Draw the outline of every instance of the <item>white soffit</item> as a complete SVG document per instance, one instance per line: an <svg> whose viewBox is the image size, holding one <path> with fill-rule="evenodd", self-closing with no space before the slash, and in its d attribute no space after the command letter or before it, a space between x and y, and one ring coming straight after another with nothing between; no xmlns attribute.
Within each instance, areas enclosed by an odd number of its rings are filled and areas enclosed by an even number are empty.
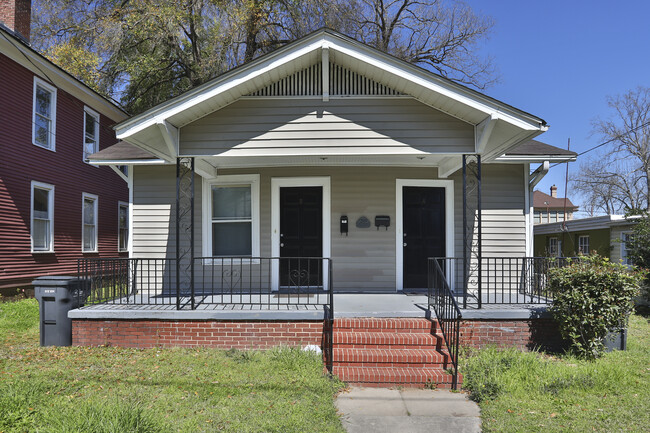
<svg viewBox="0 0 650 433"><path fill-rule="evenodd" d="M330 30L321 30L227 73L178 97L157 106L116 126L117 138L129 141L130 137L164 120L179 128L205 115L215 111L260 88L322 60L322 50L328 47L331 60L356 72L403 93L407 94L432 107L474 125L490 116L530 134L538 134L546 129L543 120L502 103L463 86L452 82L418 67L376 50Z"/></svg>

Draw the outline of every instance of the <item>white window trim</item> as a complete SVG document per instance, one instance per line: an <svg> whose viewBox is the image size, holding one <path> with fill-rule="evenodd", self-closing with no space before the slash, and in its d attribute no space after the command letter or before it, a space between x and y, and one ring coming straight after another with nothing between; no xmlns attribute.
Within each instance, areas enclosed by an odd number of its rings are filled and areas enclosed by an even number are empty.
<svg viewBox="0 0 650 433"><path fill-rule="evenodd" d="M117 238L118 248L118 252L129 252L129 246L130 224L130 207L128 202L118 201L118 212L117 231L118 235ZM122 207L126 207L127 222L126 220L127 226L126 224L127 236L126 243L127 245L125 249L120 248L120 211Z"/></svg>
<svg viewBox="0 0 650 433"><path fill-rule="evenodd" d="M550 256L551 254L551 257L562 257L562 243L561 241L558 237L555 236L548 238L548 250ZM551 248L551 243L552 239L556 241L556 247L557 251L553 252Z"/></svg>
<svg viewBox="0 0 650 433"><path fill-rule="evenodd" d="M213 186L245 185L249 184L251 188L251 258L259 258L260 254L260 210L259 206L260 196L260 178L259 174L243 174L241 175L229 175L219 176L209 179L203 178L202 211L202 253L203 257L212 257L212 201L211 190ZM216 264L221 263L220 261L204 260L204 265ZM249 263L256 263L260 260L254 260Z"/></svg>
<svg viewBox="0 0 650 433"><path fill-rule="evenodd" d="M36 181L31 181L30 208L30 234L31 254L49 253L54 253L54 193L55 189L54 185ZM50 224L50 243L49 241L50 248L47 250L34 250L34 242L32 234L33 232L33 224L34 218L33 214L34 204L34 188L49 190L50 194L48 196L48 209Z"/></svg>
<svg viewBox="0 0 650 433"><path fill-rule="evenodd" d="M81 239L81 247L82 253L98 253L98 234L99 230L98 217L98 196L93 194L87 193L82 193L82 201L81 224L81 230L82 234ZM94 241L95 249L93 250L85 250L84 247L85 243L84 216L84 205L86 199L92 199L94 202L94 211L95 233L95 243Z"/></svg>
<svg viewBox="0 0 650 433"><path fill-rule="evenodd" d="M633 233L632 231L622 231L620 235L620 256L619 261L626 266L630 267L633 265L628 263L628 253L627 242L629 238Z"/></svg>
<svg viewBox="0 0 650 433"><path fill-rule="evenodd" d="M32 144L41 148L55 152L56 150L56 126L57 88L34 76L33 93L32 118ZM51 144L51 148L45 147L37 143L35 138L36 112L36 92L38 85L52 93L51 104L51 129L50 134Z"/></svg>
<svg viewBox="0 0 650 433"><path fill-rule="evenodd" d="M100 127L100 117L99 113L93 110L89 106L84 106L84 118L82 134L82 158L85 163L94 167L98 166L91 164L87 161L85 157L86 147L86 113L95 118L96 122L95 137L95 152L99 151Z"/></svg>
<svg viewBox="0 0 650 433"><path fill-rule="evenodd" d="M446 229L445 233L446 239L446 257L454 257L454 245L455 241L454 232L454 180L424 179L396 179L396 206L395 229L396 275L396 287L397 291L402 291L404 282L403 273L403 200L403 186L428 187L440 187L445 189L445 209ZM448 269L449 275L453 275L452 270ZM452 281L452 289L454 289Z"/></svg>
<svg viewBox="0 0 650 433"><path fill-rule="evenodd" d="M322 187L322 258L331 258L331 181L329 176L322 176L320 177L273 177L271 180L271 253L272 257L280 257L280 188L285 187ZM275 291L279 290L280 277L278 260L273 260L271 287ZM325 261L323 268L323 290L329 289L329 262Z"/></svg>
<svg viewBox="0 0 650 433"><path fill-rule="evenodd" d="M585 255L588 255L590 250L589 240L590 236L588 235L582 235L578 236L578 248L579 252ZM584 239L586 239L587 248L587 252L586 253L582 251L581 246L581 241Z"/></svg>

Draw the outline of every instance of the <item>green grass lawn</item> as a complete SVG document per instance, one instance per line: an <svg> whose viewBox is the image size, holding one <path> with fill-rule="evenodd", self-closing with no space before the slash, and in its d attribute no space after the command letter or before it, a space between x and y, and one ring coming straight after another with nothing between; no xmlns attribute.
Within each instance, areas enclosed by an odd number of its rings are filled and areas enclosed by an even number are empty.
<svg viewBox="0 0 650 433"><path fill-rule="evenodd" d="M342 387L342 383L323 376L321 357L300 350L280 349L263 352L226 351L211 349L125 349L112 347L92 348L41 348L38 344L38 305L34 299L10 303L0 303L0 432L107 432L115 433L138 432L204 432L221 431L244 432L343 432L333 401L335 393Z"/></svg>
<svg viewBox="0 0 650 433"><path fill-rule="evenodd" d="M539 353L524 353L514 350L499 351L492 348L479 351L461 359L465 380L464 386L472 390L474 398L479 401L484 432L650 432L650 322L647 316L631 316L628 339L628 350L612 352L593 362L585 361L568 356L554 357Z"/></svg>

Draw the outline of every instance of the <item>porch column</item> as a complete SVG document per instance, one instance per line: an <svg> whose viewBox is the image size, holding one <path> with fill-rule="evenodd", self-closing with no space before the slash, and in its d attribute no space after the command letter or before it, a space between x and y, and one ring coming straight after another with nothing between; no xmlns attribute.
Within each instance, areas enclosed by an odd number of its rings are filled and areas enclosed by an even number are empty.
<svg viewBox="0 0 650 433"><path fill-rule="evenodd" d="M181 296L189 294L191 310L195 308L194 291L194 187L195 160L191 157L179 157L176 161L176 256L176 305L178 310L186 306L187 302L181 305Z"/></svg>
<svg viewBox="0 0 650 433"><path fill-rule="evenodd" d="M481 155L463 155L463 164L462 168L463 178L463 289L463 308L467 308L468 290L470 286L476 288L478 308L482 306L481 268L482 258L481 207Z"/></svg>

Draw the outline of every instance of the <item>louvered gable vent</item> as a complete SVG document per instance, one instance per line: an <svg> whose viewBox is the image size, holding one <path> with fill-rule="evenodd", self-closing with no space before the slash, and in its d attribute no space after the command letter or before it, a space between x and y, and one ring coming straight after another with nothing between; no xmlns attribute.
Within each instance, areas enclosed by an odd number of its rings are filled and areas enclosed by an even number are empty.
<svg viewBox="0 0 650 433"><path fill-rule="evenodd" d="M402 94L375 81L334 63L329 63L329 82L330 96L385 96L400 95ZM322 66L320 62L307 68L297 72L267 86L249 94L248 96L322 96Z"/></svg>

